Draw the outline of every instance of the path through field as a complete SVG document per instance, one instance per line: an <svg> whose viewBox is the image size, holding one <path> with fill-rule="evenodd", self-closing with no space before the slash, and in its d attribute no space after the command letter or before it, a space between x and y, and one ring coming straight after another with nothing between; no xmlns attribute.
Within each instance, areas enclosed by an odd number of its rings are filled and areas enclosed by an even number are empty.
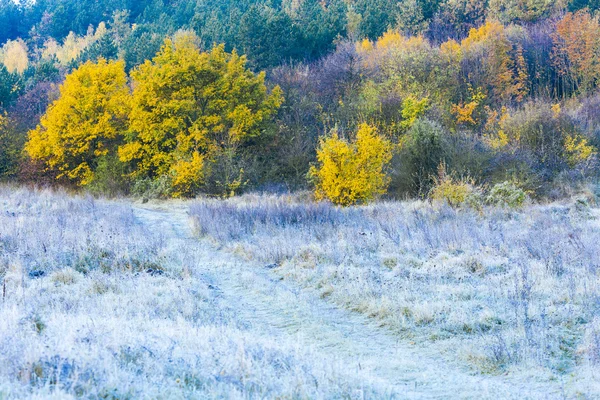
<svg viewBox="0 0 600 400"><path fill-rule="evenodd" d="M345 366L345 370L356 374L357 378L378 382L389 388L390 398L520 398L562 398L559 382L550 386L548 382L518 381L506 376L486 376L474 375L464 368L446 361L433 348L417 347L396 337L367 318L335 307L312 293L307 293L282 280L273 272L262 266L243 261L231 254L217 250L210 242L194 238L185 203L170 203L135 205L135 212L138 219L155 231L161 232L166 240L175 245L197 246L201 251L201 262L197 265L189 266L191 278L213 290L238 318L254 330L274 337L291 338L301 346L311 349L332 363Z"/></svg>

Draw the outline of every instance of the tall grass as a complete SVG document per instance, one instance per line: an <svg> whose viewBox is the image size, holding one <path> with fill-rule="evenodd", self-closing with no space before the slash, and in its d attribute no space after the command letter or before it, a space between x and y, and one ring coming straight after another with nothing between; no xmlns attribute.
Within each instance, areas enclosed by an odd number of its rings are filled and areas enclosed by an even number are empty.
<svg viewBox="0 0 600 400"><path fill-rule="evenodd" d="M152 235L142 226L136 222L131 208L117 205L109 207L103 206L91 198L73 198L64 194L45 191L15 190L4 188L0 194L0 275L10 270L22 269L24 274L48 274L58 269L71 268L83 274L98 269L106 272L116 269L139 271L155 263L161 245L159 236Z"/></svg>

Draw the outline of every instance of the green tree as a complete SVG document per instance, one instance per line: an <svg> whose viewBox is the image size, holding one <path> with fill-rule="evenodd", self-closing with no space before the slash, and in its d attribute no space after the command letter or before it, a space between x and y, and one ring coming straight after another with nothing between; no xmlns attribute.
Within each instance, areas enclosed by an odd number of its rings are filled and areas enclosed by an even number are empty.
<svg viewBox="0 0 600 400"><path fill-rule="evenodd" d="M19 135L6 114L0 114L0 180L14 177L17 172L18 166L21 156L24 141L23 139L24 135Z"/></svg>
<svg viewBox="0 0 600 400"><path fill-rule="evenodd" d="M22 9L17 2L10 0L0 0L0 43L4 43L8 40L17 38L22 30L20 28L22 23L23 17Z"/></svg>
<svg viewBox="0 0 600 400"><path fill-rule="evenodd" d="M444 138L444 131L440 126L428 120L421 119L415 122L400 142L398 158L398 165L395 169L392 185L399 194L408 194L425 196L430 189L437 174L437 169L441 162L443 162L445 157Z"/></svg>
<svg viewBox="0 0 600 400"><path fill-rule="evenodd" d="M303 53L299 42L301 35L297 26L288 14L263 5L257 4L249 9L243 16L239 23L235 46L247 55L253 67L259 70L277 65L284 61L298 58Z"/></svg>
<svg viewBox="0 0 600 400"><path fill-rule="evenodd" d="M108 34L104 34L97 40L88 47L80 54L78 59L78 63L83 63L89 61L95 62L100 59L110 60L114 60L118 58L118 49L114 42L112 37Z"/></svg>
<svg viewBox="0 0 600 400"><path fill-rule="evenodd" d="M346 5L340 0L336 0L330 1L325 8L320 0L304 0L297 12L297 19L300 32L301 38L297 44L303 49L302 57L306 59L315 59L325 54L334 48L334 42L336 38L344 33L347 24L346 13Z"/></svg>
<svg viewBox="0 0 600 400"><path fill-rule="evenodd" d="M398 9L398 2L385 0L357 0L353 3L356 5L356 10L362 17L360 26L361 36L366 38L375 39L383 35L394 23Z"/></svg>
<svg viewBox="0 0 600 400"><path fill-rule="evenodd" d="M124 58L126 65L128 71L150 59L159 51L164 40L164 36L155 31L152 26L145 25L135 29L124 41L122 45L123 60Z"/></svg>
<svg viewBox="0 0 600 400"><path fill-rule="evenodd" d="M9 72L4 65L0 64L0 110L8 108L12 102L16 99L22 88L22 83L21 78L18 74Z"/></svg>

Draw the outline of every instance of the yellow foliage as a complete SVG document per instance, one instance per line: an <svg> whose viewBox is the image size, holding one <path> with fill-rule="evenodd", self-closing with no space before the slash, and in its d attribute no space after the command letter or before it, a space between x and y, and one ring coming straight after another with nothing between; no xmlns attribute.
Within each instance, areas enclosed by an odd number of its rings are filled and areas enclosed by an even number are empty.
<svg viewBox="0 0 600 400"><path fill-rule="evenodd" d="M490 40L494 40L498 38L504 37L504 29L503 25L496 21L487 21L486 23L478 28L473 28L469 31L469 35L461 43L462 48L468 51L472 49L479 44Z"/></svg>
<svg viewBox="0 0 600 400"><path fill-rule="evenodd" d="M356 50L361 57L361 61L364 67L368 69L373 68L383 68L390 71L385 73L387 74L407 66L403 65L408 61L418 59L432 53L432 49L428 42L421 36L411 37L406 37L394 30L389 30L382 35L379 39L374 42L366 39L356 44ZM408 90L397 89L401 94L414 93L421 89L412 88ZM406 84L406 79L400 79L397 75L395 79L399 87Z"/></svg>
<svg viewBox="0 0 600 400"><path fill-rule="evenodd" d="M479 102L472 101L471 102L464 104L453 105L452 110L453 114L455 114L457 123L463 123L476 124L475 118L474 120L473 115L475 109L479 106Z"/></svg>
<svg viewBox="0 0 600 400"><path fill-rule="evenodd" d="M572 167L578 164L587 160L595 153L595 147L589 144L588 143L587 139L579 136L574 136L573 135L565 137L564 148L567 156L567 160Z"/></svg>
<svg viewBox="0 0 600 400"><path fill-rule="evenodd" d="M403 37L402 40L397 43L397 48L408 51L415 51L424 47L429 45L428 44L423 37L419 35L420 36L412 36L408 38Z"/></svg>
<svg viewBox="0 0 600 400"><path fill-rule="evenodd" d="M401 127L406 129L411 127L415 122L418 118L422 116L429 106L429 98L425 97L419 100L415 96L410 95L403 100L402 105L402 116L403 120L401 124Z"/></svg>
<svg viewBox="0 0 600 400"><path fill-rule="evenodd" d="M440 52L446 57L448 61L459 61L462 57L462 48L460 44L451 38L449 41L445 42L440 45Z"/></svg>
<svg viewBox="0 0 600 400"><path fill-rule="evenodd" d="M504 111L498 123L486 138L490 146L494 149L508 148L513 151L519 149L538 153L542 161L546 158L559 158L565 161L572 167L588 160L596 154L596 149L580 132L569 117L562 114L559 104L549 105L537 102L526 104L524 109L517 110L511 115Z"/></svg>
<svg viewBox="0 0 600 400"><path fill-rule="evenodd" d="M174 197L183 197L193 194L204 182L204 173L205 169L204 162L204 156L195 151L189 161L181 160L175 163L172 168L173 176L174 176L172 185Z"/></svg>
<svg viewBox="0 0 600 400"><path fill-rule="evenodd" d="M119 158L134 165L134 177L146 177L157 179L164 175L172 176L175 191L181 196L192 196L205 177L210 164L217 156L227 153L230 160L238 147L248 138L260 135L266 123L283 101L280 88L276 87L271 93L267 92L264 73L255 74L246 68L246 58L235 53L226 53L223 46L217 46L209 52L200 52L196 35L183 32L177 35L174 41L166 40L161 50L152 61L147 61L131 73L133 82L132 109L130 116L130 134L127 138L127 143L119 148ZM222 185L229 187L240 172L227 169L219 173L228 174L222 180Z"/></svg>
<svg viewBox="0 0 600 400"><path fill-rule="evenodd" d="M551 108L553 115L553 116L555 119L559 117L562 111L560 103L555 103L557 104L553 104Z"/></svg>
<svg viewBox="0 0 600 400"><path fill-rule="evenodd" d="M510 143L510 139L508 135L502 130L499 130L496 135L497 136L488 136L488 142L491 148L497 150L504 148Z"/></svg>
<svg viewBox="0 0 600 400"><path fill-rule="evenodd" d="M600 78L600 68L598 68L600 48L600 16L591 14L587 9L572 13L568 12L556 25L556 30L553 36L554 43L553 56L553 63L558 69L560 74L571 78L581 91L585 92L596 89Z"/></svg>
<svg viewBox="0 0 600 400"><path fill-rule="evenodd" d="M365 39L357 44L356 47L359 53L368 53L372 51L376 48L378 50L405 50L418 49L427 43L422 36L416 36L406 37L397 31L393 30L390 30L386 32L374 43L368 39Z"/></svg>
<svg viewBox="0 0 600 400"><path fill-rule="evenodd" d="M357 48L358 52L361 52L366 53L372 51L374 48L373 44L369 39L365 39L358 44L357 43Z"/></svg>
<svg viewBox="0 0 600 400"><path fill-rule="evenodd" d="M510 142L510 138L502 128L503 125L509 117L508 111L506 107L502 107L500 112L493 110L486 106L486 111L488 114L488 121L486 122L485 131L488 133L484 136L487 142L492 149L498 150L508 146Z"/></svg>
<svg viewBox="0 0 600 400"><path fill-rule="evenodd" d="M514 77L514 81L511 90L511 94L515 96L517 102L522 102L529 93L529 77L528 73L527 66L523 53L523 49L520 44L517 49L515 64L517 71L516 77Z"/></svg>
<svg viewBox="0 0 600 400"><path fill-rule="evenodd" d="M459 181L457 182L449 178L437 183L432 189L430 193L430 199L437 201L446 201L450 206L455 207L459 206L465 203L471 191L471 187L468 183Z"/></svg>
<svg viewBox="0 0 600 400"><path fill-rule="evenodd" d="M459 124L463 123L476 125L478 121L474 118L474 113L482 103L486 97L479 88L477 91L472 93L471 101L465 104L461 103L453 106L451 111L456 117L456 122Z"/></svg>
<svg viewBox="0 0 600 400"><path fill-rule="evenodd" d="M382 37L378 39L376 44L378 49L384 49L399 46L403 44L406 40L399 32L390 30L384 33Z"/></svg>
<svg viewBox="0 0 600 400"><path fill-rule="evenodd" d="M461 43L462 53L471 53L478 57L482 57L481 65L486 74L494 94L502 100L516 99L520 103L529 92L529 78L526 64L522 48L518 46L513 56L513 46L508 37L504 26L496 21L490 20L480 27L471 29L468 36Z"/></svg>
<svg viewBox="0 0 600 400"><path fill-rule="evenodd" d="M53 39L49 39L44 43L44 47L42 51L42 57L45 59L52 59L54 56L62 65L66 65L77 58L84 50L109 32L104 22L100 23L95 32L91 27L85 36L79 36L72 32L65 38L62 45L58 43Z"/></svg>
<svg viewBox="0 0 600 400"><path fill-rule="evenodd" d="M348 142L341 139L335 134L321 141L317 154L319 166L311 168L310 174L317 184L315 194L318 199L328 199L336 204L346 206L358 203L365 203L385 193L389 180L384 171L392 156L392 144L383 137L377 134L376 129L366 124L362 124L359 128L354 142Z"/></svg>
<svg viewBox="0 0 600 400"><path fill-rule="evenodd" d="M29 133L29 139L25 149L31 158L43 161L48 169L56 171L59 178L65 178L79 185L88 185L94 180L94 169L97 159L114 149L119 138L125 130L129 103L129 91L123 62L108 62L101 60L96 64L89 62L84 64L67 76L60 90L60 97L48 109L37 128Z"/></svg>
<svg viewBox="0 0 600 400"><path fill-rule="evenodd" d="M448 203L452 207L458 207L466 203L476 203L476 198L479 193L476 188L472 180L468 178L459 180L453 179L450 175L446 173L446 166L442 163L438 168L438 176L435 180L435 184L429 193L429 198L435 201L444 202ZM469 204L473 205L477 206L477 204Z"/></svg>

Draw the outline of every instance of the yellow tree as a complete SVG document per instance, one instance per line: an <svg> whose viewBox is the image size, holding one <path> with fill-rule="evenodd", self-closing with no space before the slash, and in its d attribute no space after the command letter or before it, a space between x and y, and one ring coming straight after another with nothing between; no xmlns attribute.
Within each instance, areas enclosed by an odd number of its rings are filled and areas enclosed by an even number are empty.
<svg viewBox="0 0 600 400"><path fill-rule="evenodd" d="M83 36L79 36L72 32L63 40L61 45L52 38L46 41L42 50L42 58L47 59L51 59L56 58L61 64L66 66L71 62L76 59L88 48L94 43L100 40L104 36L108 34L108 30L105 23L101 22L95 31L92 27L88 28L88 32Z"/></svg>
<svg viewBox="0 0 600 400"><path fill-rule="evenodd" d="M29 138L25 150L32 159L42 161L48 169L57 173L57 177L82 186L90 184L94 179L94 172L100 158L116 150L127 124L128 105L130 96L123 62L109 62L102 60L95 64L90 62L84 64L67 76L60 90L60 96L49 108L38 127L29 133Z"/></svg>
<svg viewBox="0 0 600 400"><path fill-rule="evenodd" d="M241 171L234 166L238 150L249 138L259 136L282 102L281 91L277 86L270 94L265 85L265 73L255 74L246 68L246 58L235 53L226 53L223 46L217 46L209 52L200 52L195 35L183 33L173 40L166 40L161 50L152 61L148 61L132 72L133 88L130 128L126 144L119 149L120 160L133 164L135 177L156 179L166 176L170 179L174 196L192 196L205 184L210 165L218 159L222 161L217 174L217 183L221 189L221 194L231 194L241 183Z"/></svg>
<svg viewBox="0 0 600 400"><path fill-rule="evenodd" d="M516 49L515 59L516 73L515 81L513 87L513 95L515 96L515 100L520 103L523 102L526 97L529 93L529 76L527 66L523 52L523 47L519 44Z"/></svg>
<svg viewBox="0 0 600 400"><path fill-rule="evenodd" d="M337 133L321 141L320 147L317 151L318 166L311 168L310 174L316 185L315 195L318 200L327 199L336 204L346 206L358 203L365 203L385 193L389 183L389 179L385 173L385 169L392 157L392 144L382 136L377 133L375 128L363 123L358 130L355 141L349 142L339 138Z"/></svg>

